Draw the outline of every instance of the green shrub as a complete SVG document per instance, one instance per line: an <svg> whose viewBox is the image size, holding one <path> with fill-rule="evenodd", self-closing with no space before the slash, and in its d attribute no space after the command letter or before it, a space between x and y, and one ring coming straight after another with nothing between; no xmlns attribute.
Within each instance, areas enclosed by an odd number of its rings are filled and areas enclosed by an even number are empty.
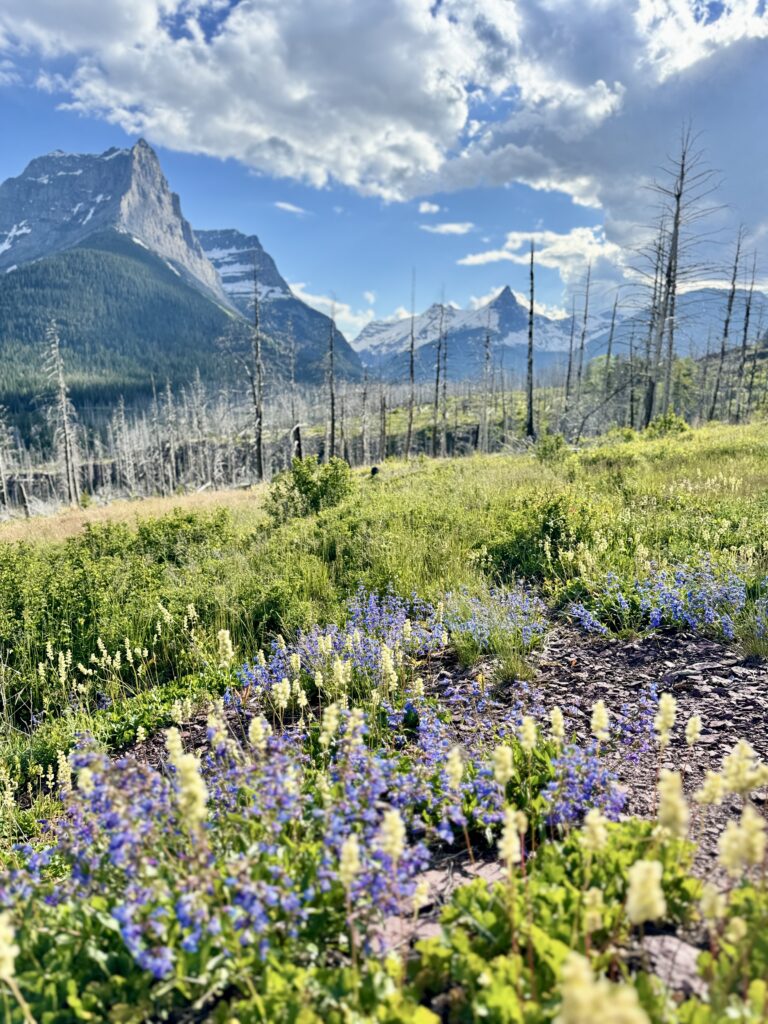
<svg viewBox="0 0 768 1024"><path fill-rule="evenodd" d="M338 505L352 492L354 485L351 469L345 460L333 456L326 465L320 465L317 456L310 456L303 459L294 458L290 472L280 475L271 487L267 502L267 510L272 520L279 523L294 518L307 516Z"/></svg>

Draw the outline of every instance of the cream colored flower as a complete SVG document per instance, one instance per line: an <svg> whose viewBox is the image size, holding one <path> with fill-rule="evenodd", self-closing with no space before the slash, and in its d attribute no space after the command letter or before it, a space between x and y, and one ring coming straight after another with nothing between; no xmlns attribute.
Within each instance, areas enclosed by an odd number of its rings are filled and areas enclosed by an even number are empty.
<svg viewBox="0 0 768 1024"><path fill-rule="evenodd" d="M447 757L445 769L448 780L449 787L454 793L459 790L464 771L464 767L460 747L457 745L452 747Z"/></svg>
<svg viewBox="0 0 768 1024"><path fill-rule="evenodd" d="M494 749L493 754L494 778L497 783L503 790L514 775L513 754L511 747L504 745L499 745Z"/></svg>
<svg viewBox="0 0 768 1024"><path fill-rule="evenodd" d="M534 749L537 739L537 729L535 721L531 716L524 716L519 729L519 741L523 749L529 753Z"/></svg>
<svg viewBox="0 0 768 1024"><path fill-rule="evenodd" d="M722 776L711 770L707 770L702 786L695 792L693 798L696 803L703 805L719 805L722 803L726 790L725 784Z"/></svg>
<svg viewBox="0 0 768 1024"><path fill-rule="evenodd" d="M694 746L700 740L702 729L702 721L700 715L692 715L688 721L685 732L686 741L689 746Z"/></svg>
<svg viewBox="0 0 768 1024"><path fill-rule="evenodd" d="M661 769L658 788L659 796L659 809L658 816L659 824L671 834L675 839L685 839L688 831L689 817L689 811L684 797L681 777L679 773L665 769Z"/></svg>
<svg viewBox="0 0 768 1024"><path fill-rule="evenodd" d="M584 893L584 931L590 933L596 931L602 926L605 907L602 890L595 887L591 887Z"/></svg>
<svg viewBox="0 0 768 1024"><path fill-rule="evenodd" d="M405 848L406 828L398 809L391 809L385 812L376 839L376 845L379 850L390 857L395 864L401 859Z"/></svg>
<svg viewBox="0 0 768 1024"><path fill-rule="evenodd" d="M584 850L590 854L594 854L603 849L607 842L608 837L607 826L607 820L597 808L592 808L585 817L580 837L580 842Z"/></svg>
<svg viewBox="0 0 768 1024"><path fill-rule="evenodd" d="M510 870L522 861L522 850L518 828L517 813L514 808L508 808L505 813L505 820L499 843L499 855Z"/></svg>
<svg viewBox="0 0 768 1024"><path fill-rule="evenodd" d="M659 699L658 710L654 720L654 725L658 738L660 747L665 748L669 744L672 730L675 724L677 712L677 701L670 693L662 693Z"/></svg>
<svg viewBox="0 0 768 1024"><path fill-rule="evenodd" d="M630 867L628 874L629 883L626 907L628 918L634 924L641 924L647 921L654 921L664 916L666 912L666 903L661 885L662 873L662 865L659 861L639 860Z"/></svg>
<svg viewBox="0 0 768 1024"><path fill-rule="evenodd" d="M15 970L15 960L19 953L19 948L15 940L15 934L9 913L3 910L0 914L0 980L8 982L14 978Z"/></svg>
<svg viewBox="0 0 768 1024"><path fill-rule="evenodd" d="M550 712L550 736L559 746L564 742L565 734L565 729L563 713L559 706L554 706Z"/></svg>
<svg viewBox="0 0 768 1024"><path fill-rule="evenodd" d="M702 916L705 921L709 923L714 923L723 919L727 910L727 900L725 895L721 893L713 883L705 883L702 889L699 905Z"/></svg>
<svg viewBox="0 0 768 1024"><path fill-rule="evenodd" d="M591 734L600 742L605 742L609 737L609 724L610 716L604 701L602 699L595 702L593 706L591 720Z"/></svg>
<svg viewBox="0 0 768 1024"><path fill-rule="evenodd" d="M345 890L349 891L354 880L361 870L360 847L357 835L352 833L345 840L340 851L339 870L339 879Z"/></svg>

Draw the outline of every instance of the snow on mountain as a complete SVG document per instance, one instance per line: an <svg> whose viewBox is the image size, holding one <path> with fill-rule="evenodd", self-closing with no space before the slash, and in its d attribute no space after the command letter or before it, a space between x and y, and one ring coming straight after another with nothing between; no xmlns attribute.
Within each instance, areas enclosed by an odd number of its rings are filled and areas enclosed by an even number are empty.
<svg viewBox="0 0 768 1024"><path fill-rule="evenodd" d="M419 362L426 368L430 358L429 352L422 350L434 348L439 337L442 311L442 326L448 337L449 350L454 354L453 370L457 373L471 372L481 358L486 336L490 335L493 349L515 349L527 347L528 311L507 287L488 303L476 309L462 310L450 305L435 304L414 319L414 347L422 353ZM396 321L374 321L368 324L352 343L364 363L382 369L390 365L393 372L399 372L400 356L409 350L411 325L410 316ZM534 345L537 352L553 354L568 352L571 320L554 320L538 314L534 318Z"/></svg>
<svg viewBox="0 0 768 1024"><path fill-rule="evenodd" d="M315 369L319 369L326 354L331 326L331 319L295 296L256 235L246 235L235 229L198 230L197 234L205 254L218 273L224 290L232 304L249 320L253 315L254 278L258 282L260 321L264 330L284 346L287 352L295 345L299 366L310 359ZM341 333L336 331L336 350L343 372L356 377L360 372L360 360Z"/></svg>
<svg viewBox="0 0 768 1024"><path fill-rule="evenodd" d="M254 272L258 281L260 302L290 299L294 298L287 283L280 274L271 256L265 251L256 235L248 236L234 229L219 230L198 230L196 234L206 256L217 272L225 292L236 307L246 316L251 316L253 311Z"/></svg>
<svg viewBox="0 0 768 1024"><path fill-rule="evenodd" d="M216 272L206 257L188 222L183 218L179 197L170 190L154 150L142 139L129 149L111 149L100 155L55 152L32 160L22 174L0 184L0 272L12 265L19 266L84 243L89 236L108 230L126 233L170 263L187 281L222 303L230 305Z"/></svg>

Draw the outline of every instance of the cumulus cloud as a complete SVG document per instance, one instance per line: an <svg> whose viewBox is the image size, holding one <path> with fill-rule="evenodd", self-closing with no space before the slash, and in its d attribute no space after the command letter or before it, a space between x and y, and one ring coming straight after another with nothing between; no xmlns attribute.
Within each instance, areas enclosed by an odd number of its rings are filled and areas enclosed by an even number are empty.
<svg viewBox="0 0 768 1024"><path fill-rule="evenodd" d="M375 303L376 299L376 292L368 290L363 292L363 296L367 304L371 306Z"/></svg>
<svg viewBox="0 0 768 1024"><path fill-rule="evenodd" d="M696 0L514 0L239 0L3 0L0 12L0 57L40 61L40 84L59 92L70 109L101 118L172 149L239 160L257 171L325 186L333 179L360 192L394 200L415 199L457 189L522 182L535 189L562 191L580 205L604 209L607 237L618 242L648 205L640 187L663 159L682 120L692 115L729 180L723 199L749 224L768 221L767 199L755 167L766 166L768 142L761 131L768 80L768 10L763 0L724 0L716 5ZM436 203L421 202L421 215L440 213Z"/></svg>
<svg viewBox="0 0 768 1024"><path fill-rule="evenodd" d="M275 201L274 206L279 210L300 216L306 215L308 211L301 207L289 202L283 201Z"/></svg>
<svg viewBox="0 0 768 1024"><path fill-rule="evenodd" d="M473 230L475 225L471 222L446 222L433 225L420 225L421 230L431 233L441 235L464 235Z"/></svg>
<svg viewBox="0 0 768 1024"><path fill-rule="evenodd" d="M371 303L367 309L355 309L348 303L341 301L335 297L310 293L303 282L293 282L288 285L295 296L321 312L334 317L337 326L347 339L354 338L376 315Z"/></svg>
<svg viewBox="0 0 768 1024"><path fill-rule="evenodd" d="M589 267L596 296L602 300L608 292L621 282L628 272L625 250L608 239L603 227L577 227L566 233L543 230L527 233L514 231L507 234L502 247L468 254L457 261L459 265L473 267L506 262L527 267L530 257L530 241L534 241L536 266L556 271L567 288L572 291L580 287ZM538 311L550 316L562 315L555 306L553 312L542 305Z"/></svg>

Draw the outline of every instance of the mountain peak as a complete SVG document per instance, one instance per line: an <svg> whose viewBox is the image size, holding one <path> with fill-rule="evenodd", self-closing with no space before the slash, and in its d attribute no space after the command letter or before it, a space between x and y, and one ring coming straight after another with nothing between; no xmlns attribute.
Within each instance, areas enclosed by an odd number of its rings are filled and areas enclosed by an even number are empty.
<svg viewBox="0 0 768 1024"><path fill-rule="evenodd" d="M101 154L69 154L59 151L33 159L21 174L0 184L0 270L30 262L85 243L90 236L111 230L128 234L165 260L194 286L201 288L220 303L229 304L215 271L206 258L190 226L183 216L179 199L169 188L156 153L144 139L139 139L131 149L112 148Z"/></svg>

